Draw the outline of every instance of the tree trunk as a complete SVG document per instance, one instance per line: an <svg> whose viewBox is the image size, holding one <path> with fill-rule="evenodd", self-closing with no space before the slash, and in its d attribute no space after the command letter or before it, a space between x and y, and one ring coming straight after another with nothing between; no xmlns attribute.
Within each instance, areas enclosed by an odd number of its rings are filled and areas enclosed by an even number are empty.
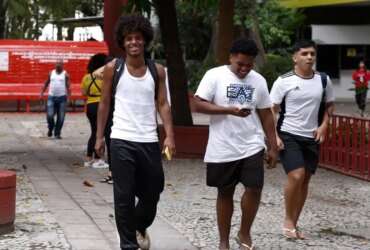
<svg viewBox="0 0 370 250"><path fill-rule="evenodd" d="M6 18L7 2L4 0L0 0L0 39L4 39L5 38L6 22Z"/></svg>
<svg viewBox="0 0 370 250"><path fill-rule="evenodd" d="M210 65L214 63L215 62L215 58L216 44L217 44L216 42L218 35L218 23L216 19L215 21L215 18L211 18L213 19L212 30L212 35L210 43L207 54L203 61L203 64L206 65Z"/></svg>
<svg viewBox="0 0 370 250"><path fill-rule="evenodd" d="M63 26L59 23L56 24L57 28L57 40L61 41L62 40L63 40L62 32Z"/></svg>
<svg viewBox="0 0 370 250"><path fill-rule="evenodd" d="M111 56L115 56L117 57L122 56L123 51L117 46L115 41L114 34L115 26L117 21L121 15L122 13L122 7L128 4L128 0L105 0L104 3L104 39L106 42L109 49L109 53Z"/></svg>
<svg viewBox="0 0 370 250"><path fill-rule="evenodd" d="M229 50L231 46L233 39L233 21L235 0L220 0L218 10L218 35L216 48L216 62L218 65L227 64L229 63Z"/></svg>
<svg viewBox="0 0 370 250"><path fill-rule="evenodd" d="M185 69L185 65L182 52L180 45L178 32L177 17L175 6L175 0L153 0L159 19L162 41L164 45L168 70L168 75L169 87L171 95L171 106L174 123L175 125L188 126L193 125L188 96L187 79Z"/></svg>

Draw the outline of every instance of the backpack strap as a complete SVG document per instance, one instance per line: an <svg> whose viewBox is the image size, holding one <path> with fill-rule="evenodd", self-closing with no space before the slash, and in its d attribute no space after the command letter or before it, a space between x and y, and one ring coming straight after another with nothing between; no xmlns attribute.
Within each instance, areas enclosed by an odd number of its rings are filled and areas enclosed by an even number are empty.
<svg viewBox="0 0 370 250"><path fill-rule="evenodd" d="M325 103L326 95L327 78L327 74L323 72L320 72L321 81L323 90L322 96L319 108L318 119L318 126L320 126L323 120L325 112L326 106L326 101Z"/></svg>
<svg viewBox="0 0 370 250"><path fill-rule="evenodd" d="M94 74L90 74L91 80L91 81L87 90L87 96L92 97L98 97L102 95L96 95L90 94L90 90L92 86L92 85L96 85L95 86L100 93L101 93L101 89L100 88L97 84L96 82L96 78L92 75Z"/></svg>
<svg viewBox="0 0 370 250"><path fill-rule="evenodd" d="M155 83L155 99L156 101L158 96L159 82L159 76L157 68L155 63L154 60L147 58L145 60L145 64L146 64L152 76Z"/></svg>
<svg viewBox="0 0 370 250"><path fill-rule="evenodd" d="M121 76L123 74L125 66L125 59L122 57L118 58L117 58L115 62L113 75L112 80L112 94L113 100L115 95L117 86Z"/></svg>
<svg viewBox="0 0 370 250"><path fill-rule="evenodd" d="M323 72L320 72L320 74L323 90L323 99L324 99L326 95L327 78L327 74ZM321 100L323 101L325 100Z"/></svg>

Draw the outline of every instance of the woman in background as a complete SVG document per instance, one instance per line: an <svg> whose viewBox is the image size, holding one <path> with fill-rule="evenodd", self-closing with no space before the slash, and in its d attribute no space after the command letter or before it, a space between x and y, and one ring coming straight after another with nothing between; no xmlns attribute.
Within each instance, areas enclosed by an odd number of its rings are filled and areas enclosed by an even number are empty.
<svg viewBox="0 0 370 250"><path fill-rule="evenodd" d="M96 139L97 119L98 106L101 98L101 90L103 81L98 75L94 74L94 71L103 66L104 66L107 58L107 54L100 53L91 57L87 67L87 73L82 80L81 87L83 95L87 96L87 105L86 114L90 124L91 129L91 133L88 141L87 148L87 152L86 159L84 163L84 167L103 168L107 168L108 164L95 153L94 147ZM110 179L108 177L106 181L107 183Z"/></svg>

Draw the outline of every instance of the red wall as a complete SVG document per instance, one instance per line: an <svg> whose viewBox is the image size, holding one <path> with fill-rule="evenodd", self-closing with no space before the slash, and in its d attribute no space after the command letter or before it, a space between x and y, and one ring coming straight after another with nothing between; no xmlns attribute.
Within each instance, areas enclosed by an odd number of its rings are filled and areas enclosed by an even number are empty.
<svg viewBox="0 0 370 250"><path fill-rule="evenodd" d="M9 62L8 67L8 71L0 71L0 84L23 83L37 84L44 83L50 70L54 69L56 60L62 58L64 62L64 68L69 73L71 82L73 84L79 84L83 76L86 72L86 66L91 56L97 53L108 53L107 45L103 42L82 42L60 41L43 41L21 40L0 40L0 55L4 56L8 55ZM5 65L1 61L0 65ZM4 60L2 56L0 60Z"/></svg>

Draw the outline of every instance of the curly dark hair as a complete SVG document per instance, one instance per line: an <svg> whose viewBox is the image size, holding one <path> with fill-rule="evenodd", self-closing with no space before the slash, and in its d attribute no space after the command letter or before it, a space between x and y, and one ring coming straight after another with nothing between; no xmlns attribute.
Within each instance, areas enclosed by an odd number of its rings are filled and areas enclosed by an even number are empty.
<svg viewBox="0 0 370 250"><path fill-rule="evenodd" d="M90 58L90 59L87 66L87 72L90 73L94 72L97 69L105 65L106 60L107 56L107 55L103 53L99 53L94 55Z"/></svg>
<svg viewBox="0 0 370 250"><path fill-rule="evenodd" d="M118 21L116 25L115 32L115 36L118 47L124 50L123 43L125 36L133 32L141 32L144 38L145 42L145 46L148 46L151 41L153 40L154 32L150 22L148 19L140 15L128 15L124 16L121 16Z"/></svg>
<svg viewBox="0 0 370 250"><path fill-rule="evenodd" d="M236 40L235 40L232 45L230 49L230 54L239 54L239 53L255 57L257 56L259 51L258 50L256 43L253 40L244 38L240 38Z"/></svg>

